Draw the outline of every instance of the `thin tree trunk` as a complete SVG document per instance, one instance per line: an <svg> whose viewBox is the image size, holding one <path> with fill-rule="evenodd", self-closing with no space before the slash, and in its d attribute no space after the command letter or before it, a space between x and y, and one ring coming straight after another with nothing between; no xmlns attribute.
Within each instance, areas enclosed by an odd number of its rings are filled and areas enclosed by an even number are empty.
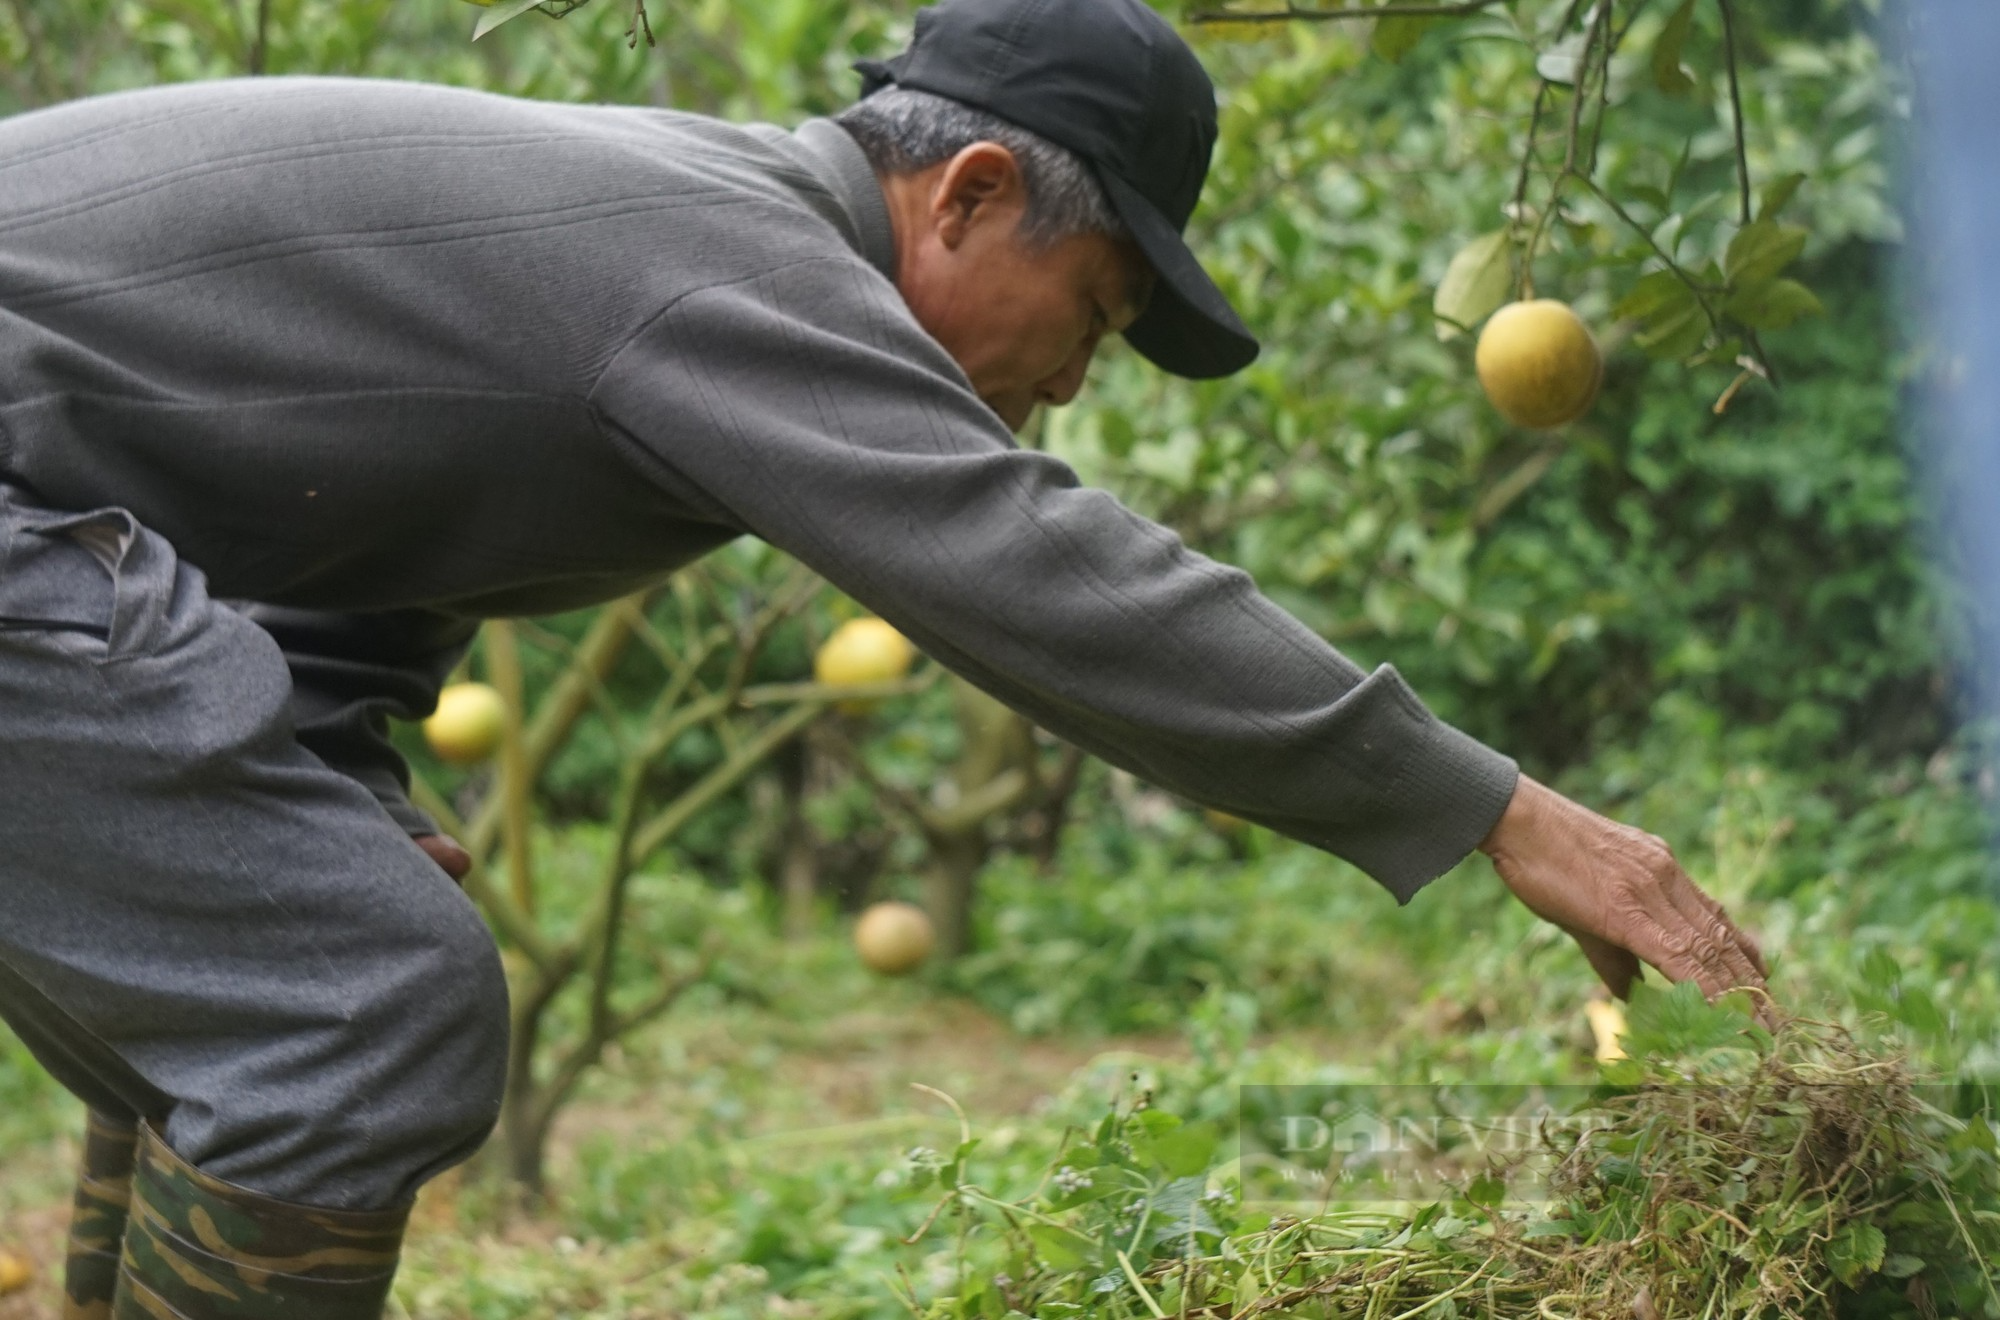
<svg viewBox="0 0 2000 1320"><path fill-rule="evenodd" d="M933 835L930 840L930 865L925 877L925 906L937 933L937 956L948 962L971 949L972 919L978 879L991 849L984 820L966 830L948 835Z"/></svg>
<svg viewBox="0 0 2000 1320"><path fill-rule="evenodd" d="M810 737L800 737L774 755L773 762L781 788L783 817L776 874L782 905L784 935L790 940L803 940L811 935L817 923L816 902L820 886L819 840L803 808L813 786L815 755Z"/></svg>

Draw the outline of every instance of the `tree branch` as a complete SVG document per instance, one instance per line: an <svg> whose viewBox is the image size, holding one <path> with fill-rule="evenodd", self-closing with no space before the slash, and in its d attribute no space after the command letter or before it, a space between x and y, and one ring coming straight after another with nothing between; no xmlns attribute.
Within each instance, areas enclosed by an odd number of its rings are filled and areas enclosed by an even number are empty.
<svg viewBox="0 0 2000 1320"><path fill-rule="evenodd" d="M640 830L630 851L635 864L673 836L688 820L734 786L782 744L796 734L826 709L824 701L807 701L772 722L743 748L694 784Z"/></svg>
<svg viewBox="0 0 2000 1320"><path fill-rule="evenodd" d="M1708 302L1703 289L1654 239L1650 231L1633 217L1604 189L1591 178L1582 179L1585 186L1624 223L1644 239L1663 263L1691 292L1715 332L1722 333L1718 316Z"/></svg>
<svg viewBox="0 0 2000 1320"><path fill-rule="evenodd" d="M525 743L523 713L525 699L517 636L510 620L498 619L488 621L485 631L485 656L489 676L504 701L505 717L500 750L499 782L502 813L501 833L506 857L512 898L522 911L532 917L535 905L531 850L532 807L531 796L533 786Z"/></svg>
<svg viewBox="0 0 2000 1320"><path fill-rule="evenodd" d="M271 0L258 0L253 37L247 60L247 72L251 75L262 75L265 71L268 47L267 42Z"/></svg>
<svg viewBox="0 0 2000 1320"><path fill-rule="evenodd" d="M867 763L860 750L844 732L834 727L822 726L825 745L871 792L877 799L904 815L921 832L929 833L934 815L932 809L910 790L881 779Z"/></svg>
<svg viewBox="0 0 2000 1320"><path fill-rule="evenodd" d="M593 692L617 662L631 638L633 619L642 617L651 592L626 597L604 608L577 647L571 666L545 695L525 736L530 776L537 780L591 701ZM490 850L500 828L502 808L501 798L497 794L482 806L459 839L476 858Z"/></svg>
<svg viewBox="0 0 2000 1320"><path fill-rule="evenodd" d="M1751 185L1747 161L1746 134L1739 81L1732 0L1718 0L1723 24L1725 62L1732 106L1734 146L1738 176L1740 223L1747 226L1752 220Z"/></svg>

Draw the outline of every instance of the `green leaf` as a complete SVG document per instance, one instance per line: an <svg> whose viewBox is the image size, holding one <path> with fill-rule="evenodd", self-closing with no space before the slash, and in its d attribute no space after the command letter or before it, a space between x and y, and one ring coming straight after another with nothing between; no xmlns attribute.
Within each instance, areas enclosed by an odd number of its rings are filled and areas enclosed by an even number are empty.
<svg viewBox="0 0 2000 1320"><path fill-rule="evenodd" d="M1756 220L1740 229L1730 242L1724 261L1724 276L1732 285L1752 284L1773 278L1803 251L1809 231L1801 226L1779 224L1771 220Z"/></svg>
<svg viewBox="0 0 2000 1320"><path fill-rule="evenodd" d="M1504 1180L1489 1174L1481 1174L1473 1179L1468 1186L1465 1193L1466 1200L1475 1205L1490 1208L1498 1207L1505 1195L1506 1185Z"/></svg>
<svg viewBox="0 0 2000 1320"><path fill-rule="evenodd" d="M1860 971L1865 983L1879 990L1891 990L1900 984L1901 969L1896 959L1882 947L1878 946L1870 951L1863 961Z"/></svg>
<svg viewBox="0 0 2000 1320"><path fill-rule="evenodd" d="M1741 338L1732 336L1709 346L1701 352L1688 360L1688 365L1692 366L1734 363L1737 357L1743 352L1744 344Z"/></svg>
<svg viewBox="0 0 2000 1320"><path fill-rule="evenodd" d="M1671 1056L1744 1043L1753 1022L1729 996L1715 1004L1707 1003L1698 985L1690 980L1661 990L1645 983L1633 986L1627 1013L1628 1029L1624 1039L1626 1048L1633 1056Z"/></svg>
<svg viewBox="0 0 2000 1320"><path fill-rule="evenodd" d="M1940 1039L1948 1033L1948 1024L1944 1014L1930 994L1919 987L1905 985L1899 995L1895 1017L1920 1035L1930 1039Z"/></svg>
<svg viewBox="0 0 2000 1320"><path fill-rule="evenodd" d="M1172 1177L1186 1177L1205 1172L1217 1143L1217 1134L1213 1128L1205 1124L1174 1127L1134 1140L1135 1148L1141 1156L1149 1159Z"/></svg>
<svg viewBox="0 0 2000 1320"><path fill-rule="evenodd" d="M1614 316L1646 322L1656 322L1678 316L1688 308L1699 310L1695 295L1678 275L1668 270L1659 270L1641 277L1613 310Z"/></svg>
<svg viewBox="0 0 2000 1320"><path fill-rule="evenodd" d="M1600 1076L1606 1085L1615 1088L1636 1088L1646 1080L1645 1065L1638 1059L1628 1057L1600 1065Z"/></svg>
<svg viewBox="0 0 2000 1320"><path fill-rule="evenodd" d="M1674 360L1686 357L1699 349L1705 341L1708 329L1707 318L1691 299L1687 307L1672 314L1635 336L1635 342L1652 357L1659 360Z"/></svg>
<svg viewBox="0 0 2000 1320"><path fill-rule="evenodd" d="M1026 1228L1026 1233L1034 1245L1037 1254L1050 1268L1061 1271L1074 1270L1084 1265L1088 1259L1080 1239L1068 1232L1048 1224L1031 1223Z"/></svg>
<svg viewBox="0 0 2000 1320"><path fill-rule="evenodd" d="M1419 15L1385 17L1375 21L1370 40L1370 49L1379 57L1390 63L1398 63L1418 41L1425 30L1437 21L1434 17Z"/></svg>
<svg viewBox="0 0 2000 1320"><path fill-rule="evenodd" d="M1664 214L1670 209L1670 199L1664 190L1650 185L1639 184L1629 187L1625 191L1628 200L1641 202Z"/></svg>
<svg viewBox="0 0 2000 1320"><path fill-rule="evenodd" d="M1202 1199L1206 1192L1206 1179L1199 1177L1186 1177L1171 1182L1152 1196L1150 1208L1153 1218L1150 1239L1153 1244L1171 1244L1177 1254L1189 1246L1188 1239L1195 1234L1221 1238L1223 1232L1210 1215Z"/></svg>
<svg viewBox="0 0 2000 1320"><path fill-rule="evenodd" d="M1439 339L1448 339L1476 325L1508 299L1512 281L1507 230L1501 230L1478 236L1453 255L1432 301Z"/></svg>
<svg viewBox="0 0 2000 1320"><path fill-rule="evenodd" d="M1562 85L1573 85L1577 78L1584 46L1584 33L1576 32L1566 37L1539 55L1536 64L1536 73L1546 81Z"/></svg>
<svg viewBox="0 0 2000 1320"><path fill-rule="evenodd" d="M535 8L543 0L498 0L480 16L471 38L476 41L499 26Z"/></svg>
<svg viewBox="0 0 2000 1320"><path fill-rule="evenodd" d="M1881 1230L1872 1224L1850 1223L1837 1232L1827 1246L1827 1261L1838 1279L1850 1288L1856 1288L1867 1275L1880 1270L1884 1263L1886 1240Z"/></svg>
<svg viewBox="0 0 2000 1320"><path fill-rule="evenodd" d="M1138 433L1129 416L1120 409L1106 409L1100 416L1100 434L1107 454L1113 458L1122 460L1130 455L1138 441Z"/></svg>
<svg viewBox="0 0 2000 1320"><path fill-rule="evenodd" d="M1653 50L1651 64L1655 83L1662 92L1674 96L1685 96L1696 88L1694 81L1682 64L1683 49L1694 16L1695 0L1685 0L1668 19Z"/></svg>
<svg viewBox="0 0 2000 1320"><path fill-rule="evenodd" d="M1807 177L1804 173L1792 173L1767 183L1760 192L1760 200L1756 218L1762 220L1772 217L1789 201Z"/></svg>
<svg viewBox="0 0 2000 1320"><path fill-rule="evenodd" d="M1822 314L1824 307L1815 295L1803 285L1789 278L1778 278L1742 287L1725 303L1723 311L1753 329L1780 329L1804 316Z"/></svg>
<svg viewBox="0 0 2000 1320"><path fill-rule="evenodd" d="M1911 1254L1896 1253L1885 1255L1878 1271L1891 1279L1906 1279L1923 1271L1926 1267L1926 1261L1922 1258Z"/></svg>

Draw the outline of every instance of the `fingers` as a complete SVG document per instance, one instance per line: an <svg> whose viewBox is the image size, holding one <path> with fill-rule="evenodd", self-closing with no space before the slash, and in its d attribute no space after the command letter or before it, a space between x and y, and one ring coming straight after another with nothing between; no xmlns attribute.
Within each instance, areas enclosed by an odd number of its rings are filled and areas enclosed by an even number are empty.
<svg viewBox="0 0 2000 1320"><path fill-rule="evenodd" d="M1721 977L1723 990L1740 987L1762 989L1765 978L1761 965L1761 954L1728 916L1721 904L1702 890L1676 864L1674 877L1667 884L1669 900L1697 939L1697 956L1711 971Z"/></svg>
<svg viewBox="0 0 2000 1320"><path fill-rule="evenodd" d="M1575 939L1603 983L1613 996L1621 1000L1629 999L1631 985L1640 975L1640 960L1632 952L1586 932L1571 929L1567 932Z"/></svg>
<svg viewBox="0 0 2000 1320"><path fill-rule="evenodd" d="M1641 958L1676 981L1694 980L1709 998L1741 986L1763 995L1767 971L1761 950L1687 874L1663 840L1601 816L1523 777L1506 812L1482 846L1506 885L1531 910L1574 935L1609 989L1624 998Z"/></svg>
<svg viewBox="0 0 2000 1320"><path fill-rule="evenodd" d="M472 863L471 855L453 839L444 835L417 836L414 841L453 881L461 881L469 871Z"/></svg>

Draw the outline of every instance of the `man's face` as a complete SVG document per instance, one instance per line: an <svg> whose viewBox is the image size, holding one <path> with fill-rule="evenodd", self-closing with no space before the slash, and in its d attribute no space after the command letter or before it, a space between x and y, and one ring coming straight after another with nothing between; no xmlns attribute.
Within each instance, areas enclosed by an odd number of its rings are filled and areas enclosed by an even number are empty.
<svg viewBox="0 0 2000 1320"><path fill-rule="evenodd" d="M977 143L937 167L890 182L886 190L897 222L898 286L917 319L963 368L978 394L1014 432L1023 429L1037 404L1064 405L1076 395L1100 340L1131 325L1142 310L1154 277L1135 245L1098 234L1071 236L1050 245L1030 245L1019 236L1027 198L1012 153L994 143Z"/></svg>

